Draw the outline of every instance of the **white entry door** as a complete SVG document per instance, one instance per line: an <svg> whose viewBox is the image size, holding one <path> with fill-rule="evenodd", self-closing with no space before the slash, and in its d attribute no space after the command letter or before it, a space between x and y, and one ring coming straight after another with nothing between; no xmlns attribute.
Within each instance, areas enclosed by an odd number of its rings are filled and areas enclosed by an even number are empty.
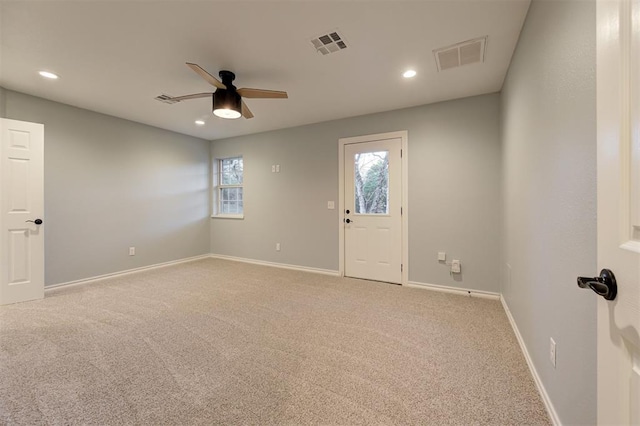
<svg viewBox="0 0 640 426"><path fill-rule="evenodd" d="M402 164L401 160L402 138L396 138L344 144L344 203L343 207L344 245L344 276L396 283L402 283Z"/></svg>
<svg viewBox="0 0 640 426"><path fill-rule="evenodd" d="M598 297L598 371L597 375L598 397L598 425L640 425L640 124L640 0L597 0L597 103L598 159L597 179L598 189L598 270L607 269L612 270L617 282L617 295L613 301Z"/></svg>
<svg viewBox="0 0 640 426"><path fill-rule="evenodd" d="M44 298L44 231L42 222L44 209L43 188L44 184L43 173L43 159L44 125L5 119L0 119L0 233L0 305Z"/></svg>

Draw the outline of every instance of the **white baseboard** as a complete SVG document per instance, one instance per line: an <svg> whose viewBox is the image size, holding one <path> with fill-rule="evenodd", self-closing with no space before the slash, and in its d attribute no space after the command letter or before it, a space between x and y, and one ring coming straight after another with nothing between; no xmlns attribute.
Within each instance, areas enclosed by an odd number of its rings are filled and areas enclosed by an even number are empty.
<svg viewBox="0 0 640 426"><path fill-rule="evenodd" d="M340 275L338 271L325 269L294 265L265 261L231 256L216 254L210 254L210 257L220 259L240 262L264 266L276 267L279 268L299 271L315 273L326 275L336 276Z"/></svg>
<svg viewBox="0 0 640 426"><path fill-rule="evenodd" d="M521 335L504 297L501 294L500 298L502 305L518 341L522 352L523 353L529 368L547 411L548 414L552 422L555 426L561 426L561 422L538 373L529 354L525 343Z"/></svg>
<svg viewBox="0 0 640 426"><path fill-rule="evenodd" d="M469 289L446 286L418 282L408 281L407 286L416 288L420 288L437 291L467 296L472 297L484 298L496 300L500 300L500 294L498 293Z"/></svg>
<svg viewBox="0 0 640 426"><path fill-rule="evenodd" d="M209 254L197 256L166 262L151 265L102 275L98 276L56 284L44 287L46 292L66 287L80 285L115 277L127 275L149 270L156 269L179 264L203 259L210 258Z"/></svg>

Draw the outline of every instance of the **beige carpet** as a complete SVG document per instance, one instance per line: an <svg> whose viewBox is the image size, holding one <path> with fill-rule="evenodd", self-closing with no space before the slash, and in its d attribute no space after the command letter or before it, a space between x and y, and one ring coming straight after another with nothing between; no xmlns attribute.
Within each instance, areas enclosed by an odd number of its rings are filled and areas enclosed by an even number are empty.
<svg viewBox="0 0 640 426"><path fill-rule="evenodd" d="M212 259L208 259L49 292L44 300L0 307L0 423L13 425L202 424L487 424L496 425L549 424L548 418L500 302L359 280L347 279Z"/></svg>

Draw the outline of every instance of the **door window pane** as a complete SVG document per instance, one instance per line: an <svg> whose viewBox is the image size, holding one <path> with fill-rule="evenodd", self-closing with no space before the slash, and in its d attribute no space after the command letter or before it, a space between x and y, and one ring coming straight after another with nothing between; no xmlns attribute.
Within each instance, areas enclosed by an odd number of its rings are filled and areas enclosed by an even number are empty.
<svg viewBox="0 0 640 426"><path fill-rule="evenodd" d="M354 160L355 184L355 212L361 214L388 214L388 194L389 190L388 183L388 151L379 151L355 154Z"/></svg>

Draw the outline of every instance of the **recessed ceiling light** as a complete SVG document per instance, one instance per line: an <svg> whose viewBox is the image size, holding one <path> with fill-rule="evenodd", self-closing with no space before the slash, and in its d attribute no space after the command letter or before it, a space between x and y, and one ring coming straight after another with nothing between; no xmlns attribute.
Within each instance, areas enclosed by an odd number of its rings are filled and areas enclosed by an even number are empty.
<svg viewBox="0 0 640 426"><path fill-rule="evenodd" d="M39 71L39 74L43 77L50 79L56 79L60 78L55 74L47 71Z"/></svg>
<svg viewBox="0 0 640 426"><path fill-rule="evenodd" d="M408 70L404 72L403 75L404 78L411 78L415 76L417 74L415 70Z"/></svg>
<svg viewBox="0 0 640 426"><path fill-rule="evenodd" d="M201 126L205 125L205 121L201 120L196 120L195 123L196 125Z"/></svg>

